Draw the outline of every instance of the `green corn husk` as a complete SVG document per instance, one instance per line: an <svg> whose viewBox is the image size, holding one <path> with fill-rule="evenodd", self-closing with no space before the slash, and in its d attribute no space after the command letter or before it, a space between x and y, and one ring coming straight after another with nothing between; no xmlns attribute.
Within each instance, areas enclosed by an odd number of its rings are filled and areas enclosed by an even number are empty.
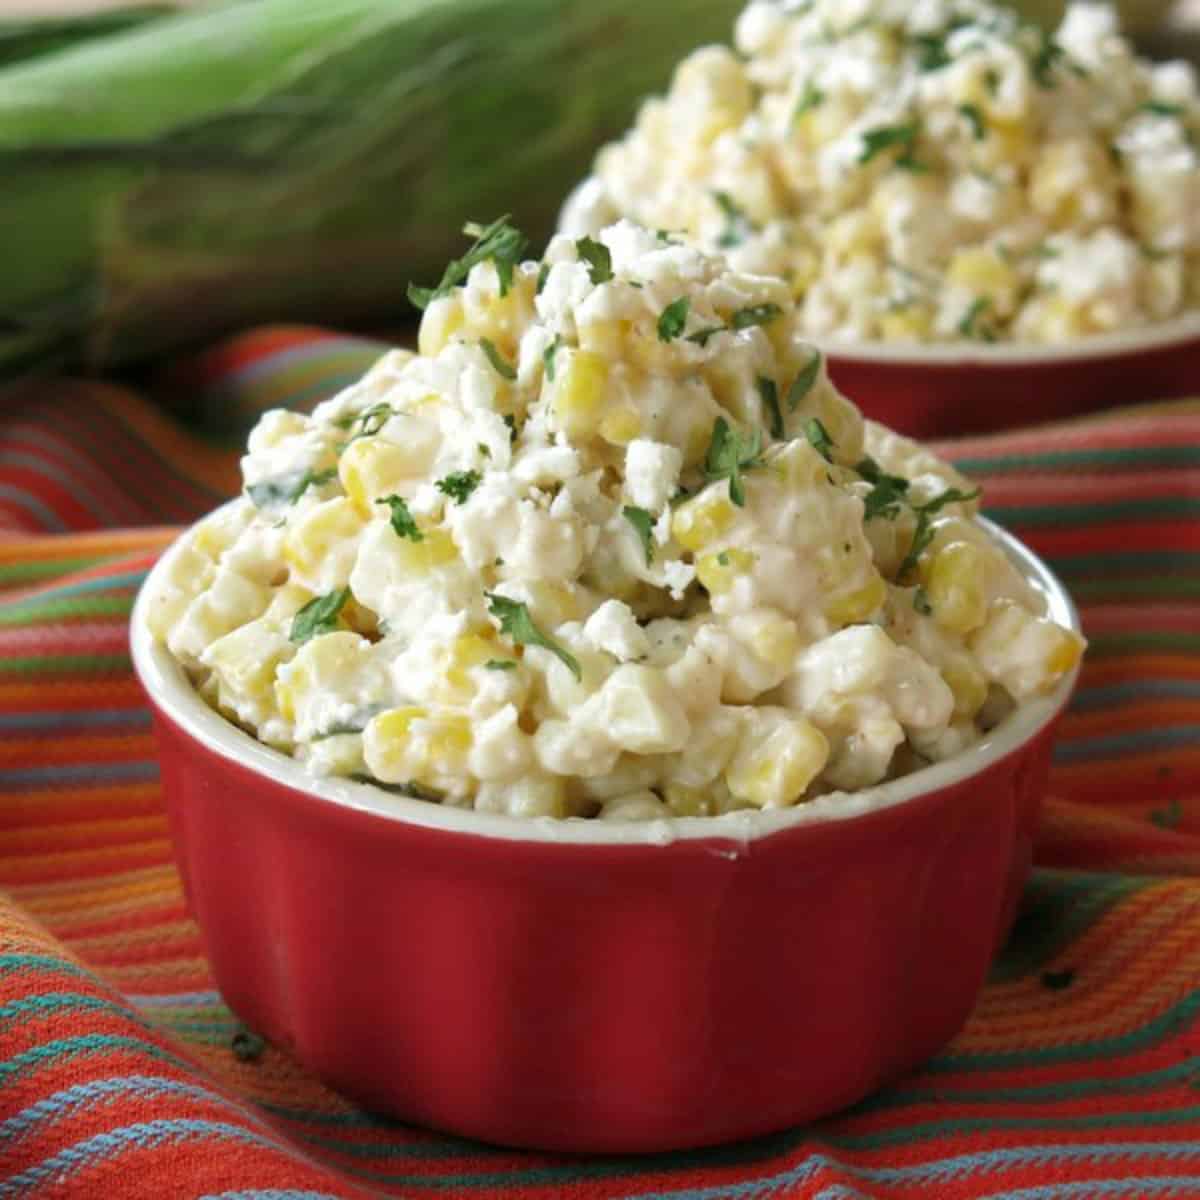
<svg viewBox="0 0 1200 1200"><path fill-rule="evenodd" d="M510 213L538 244L548 235L565 192L584 174L597 147L626 128L643 96L662 89L676 60L701 41L725 40L742 0L693 0L686 9L638 0L254 0L178 15L0 70L0 170L5 192L0 227L0 376L52 362L101 367L138 359L251 322L276 319L393 320L406 313L405 284L437 279L445 261L460 250L463 221Z"/></svg>

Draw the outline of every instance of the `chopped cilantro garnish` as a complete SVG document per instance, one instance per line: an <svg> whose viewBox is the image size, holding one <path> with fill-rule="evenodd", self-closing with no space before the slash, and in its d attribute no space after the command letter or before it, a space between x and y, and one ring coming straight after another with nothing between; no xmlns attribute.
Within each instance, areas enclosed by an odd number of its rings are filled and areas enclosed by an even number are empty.
<svg viewBox="0 0 1200 1200"><path fill-rule="evenodd" d="M585 235L575 242L578 260L587 264L590 278L593 285L599 285L613 279L611 254L607 246Z"/></svg>
<svg viewBox="0 0 1200 1200"><path fill-rule="evenodd" d="M514 272L528 244L527 237L510 224L507 214L485 227L472 222L465 225L463 233L476 239L463 257L452 261L448 264L437 287L431 289L409 284L407 297L417 308L424 309L434 300L450 293L453 288L462 284L474 266L489 259L493 262L498 276L501 296L505 296L511 287Z"/></svg>
<svg viewBox="0 0 1200 1200"><path fill-rule="evenodd" d="M726 249L740 245L749 233L754 232L755 228L747 216L726 191L715 191L711 194L725 218L726 226L716 241L719 248Z"/></svg>
<svg viewBox="0 0 1200 1200"><path fill-rule="evenodd" d="M740 507L744 506L745 498L741 475L742 471L763 466L761 431L756 429L752 435L745 436L732 429L724 417L718 417L714 425L703 468L704 478L710 482L725 479L729 480L729 495L734 504Z"/></svg>
<svg viewBox="0 0 1200 1200"><path fill-rule="evenodd" d="M555 378L555 356L562 343L561 335L556 335L552 343L543 352L543 362L546 379L552 383Z"/></svg>
<svg viewBox="0 0 1200 1200"><path fill-rule="evenodd" d="M490 459L492 455L490 447L484 443L477 443L477 448L481 456L486 459Z"/></svg>
<svg viewBox="0 0 1200 1200"><path fill-rule="evenodd" d="M481 481L482 477L478 471L472 470L466 470L449 474L436 482L437 489L460 505L466 501Z"/></svg>
<svg viewBox="0 0 1200 1200"><path fill-rule="evenodd" d="M563 647L543 633L534 623L526 605L492 592L486 592L490 615L498 620L501 633L510 636L515 644L539 646L556 655L572 673L578 681L583 675L578 661Z"/></svg>
<svg viewBox="0 0 1200 1200"><path fill-rule="evenodd" d="M484 663L485 669L495 671L508 671L515 670L518 665L517 661L512 659L491 659Z"/></svg>
<svg viewBox="0 0 1200 1200"><path fill-rule="evenodd" d="M486 338L482 338L479 343L490 363L497 373L507 380L514 381L517 377L516 369L502 357L492 341Z"/></svg>
<svg viewBox="0 0 1200 1200"><path fill-rule="evenodd" d="M777 387L773 380L765 376L757 376L756 385L768 418L770 431L773 437L778 440L784 438L785 430L783 417L779 403Z"/></svg>
<svg viewBox="0 0 1200 1200"><path fill-rule="evenodd" d="M809 420L806 426L805 433L808 441L827 462L833 463L832 451L834 443L827 430L821 421L814 417Z"/></svg>
<svg viewBox="0 0 1200 1200"><path fill-rule="evenodd" d="M769 303L745 307L737 310L731 315L729 326L733 331L739 331L747 328L769 324L781 316L783 311L777 304Z"/></svg>
<svg viewBox="0 0 1200 1200"><path fill-rule="evenodd" d="M641 540L647 566L652 564L654 547L653 530L655 522L653 515L643 508L632 506L624 506L621 513L634 529Z"/></svg>
<svg viewBox="0 0 1200 1200"><path fill-rule="evenodd" d="M335 478L338 473L334 467L315 473L310 469L273 477L248 486L246 490L253 504L258 508L268 508L285 503L295 503L310 486L321 486Z"/></svg>
<svg viewBox="0 0 1200 1200"><path fill-rule="evenodd" d="M872 484L872 490L864 499L864 520L880 517L891 519L899 514L899 506L909 488L909 483L907 479L884 472L872 458L866 457L856 465L856 469L864 480Z"/></svg>
<svg viewBox="0 0 1200 1200"><path fill-rule="evenodd" d="M789 411L794 412L802 401L811 390L819 374L822 363L822 356L819 351L815 351L809 361L797 375L788 391L786 401Z"/></svg>
<svg viewBox="0 0 1200 1200"><path fill-rule="evenodd" d="M923 616L928 616L932 614L932 606L927 593L923 586L919 586L915 589L912 602L914 610Z"/></svg>
<svg viewBox="0 0 1200 1200"><path fill-rule="evenodd" d="M360 437L376 435L396 412L387 403L378 403L360 413L334 421L336 427L349 431L358 426L350 439L352 441Z"/></svg>
<svg viewBox="0 0 1200 1200"><path fill-rule="evenodd" d="M1086 75L1082 67L1070 60L1061 44L1044 32L1040 31L1040 40L1030 60L1030 71L1039 87L1046 89L1055 88L1054 71L1059 64L1064 65L1077 74Z"/></svg>
<svg viewBox="0 0 1200 1200"><path fill-rule="evenodd" d="M302 645L314 637L335 631L341 611L350 597L350 588L343 588L312 599L295 613L289 635L290 641L298 645Z"/></svg>
<svg viewBox="0 0 1200 1200"><path fill-rule="evenodd" d="M917 56L917 66L920 71L927 72L940 69L952 62L951 57L946 49L944 32L933 34L921 34L914 36L912 40Z"/></svg>
<svg viewBox="0 0 1200 1200"><path fill-rule="evenodd" d="M719 565L728 567L730 564L730 559L728 551L722 550L717 554L717 561Z"/></svg>
<svg viewBox="0 0 1200 1200"><path fill-rule="evenodd" d="M388 504L390 511L390 521L393 529L398 536L416 542L422 541L424 536L416 524L408 508L406 501L396 493L376 500L375 504Z"/></svg>
<svg viewBox="0 0 1200 1200"><path fill-rule="evenodd" d="M911 505L917 517L912 543L909 550L897 571L897 580L902 579L908 572L916 567L919 559L933 539L932 518L948 503L966 502L977 498L980 494L979 487L967 493L955 488L950 488L923 504Z"/></svg>
<svg viewBox="0 0 1200 1200"><path fill-rule="evenodd" d="M900 148L907 154L911 152L918 133L918 127L915 121L904 124L891 126L881 126L865 131L862 135L862 148L858 157L858 163L867 163L883 151L893 148Z"/></svg>
<svg viewBox="0 0 1200 1200"><path fill-rule="evenodd" d="M986 341L995 341L995 335L989 326L980 323L980 319L990 307L990 301L988 297L977 297L972 303L957 326L958 333L963 337L980 339Z"/></svg>
<svg viewBox="0 0 1200 1200"><path fill-rule="evenodd" d="M726 331L727 326L719 324L705 327L691 334L687 335L686 340L699 345L706 348L708 342L711 337L718 333Z"/></svg>
<svg viewBox="0 0 1200 1200"><path fill-rule="evenodd" d="M541 295L544 289L551 269L551 264L543 261L540 266L536 280L535 289L535 295Z"/></svg>
<svg viewBox="0 0 1200 1200"><path fill-rule="evenodd" d="M815 84L811 79L806 82L793 111L792 118L793 124L808 112L823 104L826 95Z"/></svg>
<svg viewBox="0 0 1200 1200"><path fill-rule="evenodd" d="M958 106L958 111L969 123L973 136L976 141L984 140L987 135L986 122L982 111L979 106L971 103L963 103Z"/></svg>
<svg viewBox="0 0 1200 1200"><path fill-rule="evenodd" d="M516 442L519 434L515 416L512 414L503 414L503 422L508 426L510 433L510 444Z"/></svg>
<svg viewBox="0 0 1200 1200"><path fill-rule="evenodd" d="M1181 105L1159 101L1148 101L1138 106L1140 111L1145 111L1159 116L1170 117L1177 117L1183 115L1185 108Z"/></svg>
<svg viewBox="0 0 1200 1200"><path fill-rule="evenodd" d="M669 342L680 336L685 328L690 309L690 301L688 297L682 296L673 301L664 308L660 314L657 323L657 334L660 341Z"/></svg>
<svg viewBox="0 0 1200 1200"><path fill-rule="evenodd" d="M672 234L669 230L662 229L655 230L655 237L657 241L665 245L677 245L681 244Z"/></svg>

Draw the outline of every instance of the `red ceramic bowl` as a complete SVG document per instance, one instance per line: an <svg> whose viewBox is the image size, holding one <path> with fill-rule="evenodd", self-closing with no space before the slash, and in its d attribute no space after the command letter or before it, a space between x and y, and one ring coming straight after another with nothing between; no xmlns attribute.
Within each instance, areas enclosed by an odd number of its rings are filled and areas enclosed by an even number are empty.
<svg viewBox="0 0 1200 1200"><path fill-rule="evenodd" d="M176 855L217 984L238 1016L361 1103L400 1119L498 1143L575 1151L650 1151L705 1145L777 1130L842 1108L927 1059L960 1029L1012 919L1024 880L1056 722L1075 681L1026 706L963 756L867 791L791 809L647 823L515 818L442 807L343 780L317 780L210 711L144 622L148 603L178 545L151 574L133 615L133 660L152 705ZM1028 550L996 530L1012 558L1047 597L1053 618L1077 629L1077 614L1061 585Z"/></svg>
<svg viewBox="0 0 1200 1200"><path fill-rule="evenodd" d="M831 378L868 416L913 437L924 438L986 432L1061 419L1104 408L1195 394L1200 388L1200 315L1190 314L1158 326L1055 345L959 345L823 342Z"/></svg>

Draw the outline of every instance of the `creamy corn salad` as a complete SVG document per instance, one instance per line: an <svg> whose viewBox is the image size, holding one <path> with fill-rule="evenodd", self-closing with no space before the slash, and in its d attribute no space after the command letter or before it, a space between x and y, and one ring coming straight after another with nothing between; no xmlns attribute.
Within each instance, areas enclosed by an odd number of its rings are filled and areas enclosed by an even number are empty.
<svg viewBox="0 0 1200 1200"><path fill-rule="evenodd" d="M316 773L357 777L433 801L525 816L648 818L791 806L826 792L862 788L961 751L1020 702L1052 688L1079 660L1081 639L1045 618L1041 599L975 519L978 492L954 470L914 443L869 422L828 381L820 355L800 337L804 318L789 287L623 221L590 238L555 237L541 262L521 261L525 239L502 221L487 228L437 288L413 292L425 309L417 354L391 351L360 381L312 413L269 411L250 435L242 497L192 528L150 606L150 624L216 710Z"/></svg>
<svg viewBox="0 0 1200 1200"><path fill-rule="evenodd" d="M1158 65L1136 58L1107 6L1075 4L1053 38L1021 22L1009 10L975 0L753 0L737 22L734 50L716 45L699 50L679 65L668 95L647 101L626 138L601 150L591 176L567 203L560 228L577 237L621 217L684 234L703 248L724 252L735 270L782 276L800 304L800 329L828 340L1058 342L1161 321L1196 307L1200 296L1200 115L1194 70L1182 61Z"/></svg>

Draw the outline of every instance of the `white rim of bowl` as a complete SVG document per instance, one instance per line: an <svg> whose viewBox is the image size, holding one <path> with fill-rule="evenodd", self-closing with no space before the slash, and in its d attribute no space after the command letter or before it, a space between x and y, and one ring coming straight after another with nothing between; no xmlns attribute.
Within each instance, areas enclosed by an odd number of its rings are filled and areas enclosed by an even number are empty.
<svg viewBox="0 0 1200 1200"><path fill-rule="evenodd" d="M1200 338L1200 312L1190 312L1162 323L1051 344L1025 343L907 343L861 342L815 337L808 338L834 361L936 367L983 365L990 367L1016 367L1084 363L1088 360L1132 356L1183 345Z"/></svg>
<svg viewBox="0 0 1200 1200"><path fill-rule="evenodd" d="M278 783L338 806L391 820L440 831L526 842L636 846L660 846L682 841L718 840L745 844L787 829L850 819L892 807L961 782L981 772L1035 737L1067 703L1078 675L1078 666L1048 694L1025 704L962 754L900 778L853 793L831 793L790 808L737 812L711 817L668 818L627 822L580 818L518 817L445 806L391 793L343 778L313 776L298 761L269 748L208 707L166 647L151 634L146 619L149 601L183 548L185 534L172 544L152 569L137 598L131 618L131 646L134 669L153 701L174 723L209 750ZM1063 585L1032 551L989 520L979 519L1034 588L1044 596L1049 617L1080 633L1079 613Z"/></svg>

